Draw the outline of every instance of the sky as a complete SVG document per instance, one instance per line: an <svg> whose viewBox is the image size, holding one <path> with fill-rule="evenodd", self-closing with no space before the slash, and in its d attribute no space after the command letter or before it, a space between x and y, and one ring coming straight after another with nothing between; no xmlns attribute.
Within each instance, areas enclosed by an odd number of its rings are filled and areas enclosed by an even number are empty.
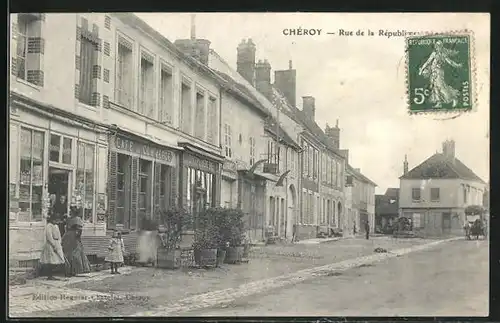
<svg viewBox="0 0 500 323"><path fill-rule="evenodd" d="M316 121L323 130L326 124L333 125L339 120L341 149L349 149L349 163L377 184L376 194L382 194L389 187L399 187L399 178L402 174L404 157L407 153L410 170L435 153L442 150L441 143L449 138L456 141L456 156L486 182L489 177L490 15L481 13L196 13L196 37L210 40L212 48L236 69L236 48L242 39L252 38L257 47L256 58L269 60L273 71L287 69L290 59L297 72L297 106L301 108L302 96L310 95L316 97ZM474 50L473 65L476 69L474 90L477 102L475 111L459 115L409 115L407 111L405 77L405 37L390 37L379 35L379 30L417 32L445 32L465 29L474 31ZM189 13L138 13L137 15L170 40L189 38L191 19ZM286 29L321 29L321 35L285 36L282 31ZM364 31L364 36L339 36L339 29L350 31ZM375 36L366 36L368 29L374 32Z"/></svg>

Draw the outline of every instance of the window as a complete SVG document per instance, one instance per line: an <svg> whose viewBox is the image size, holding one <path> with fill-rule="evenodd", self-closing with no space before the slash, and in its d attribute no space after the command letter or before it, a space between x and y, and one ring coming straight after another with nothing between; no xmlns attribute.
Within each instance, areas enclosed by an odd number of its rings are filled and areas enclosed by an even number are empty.
<svg viewBox="0 0 500 323"><path fill-rule="evenodd" d="M314 151L312 147L310 146L309 145L309 149L308 172L308 177L311 178L312 178L313 174L313 155L314 155L313 151Z"/></svg>
<svg viewBox="0 0 500 323"><path fill-rule="evenodd" d="M118 154L117 180L117 202L116 223L124 224L125 206L127 198L125 194L126 188L128 185L128 180L127 175L130 176L130 169L131 165L129 156L122 154Z"/></svg>
<svg viewBox="0 0 500 323"><path fill-rule="evenodd" d="M463 186L463 199L464 203L468 203L468 199L467 188L466 186Z"/></svg>
<svg viewBox="0 0 500 323"><path fill-rule="evenodd" d="M141 159L139 161L139 218L142 220L150 214L151 206L151 164L153 162Z"/></svg>
<svg viewBox="0 0 500 323"><path fill-rule="evenodd" d="M43 172L44 140L44 133L25 128L21 128L21 135L20 173L19 204L19 221L25 222L42 220L42 201L44 176Z"/></svg>
<svg viewBox="0 0 500 323"><path fill-rule="evenodd" d="M307 212L307 192L303 191L305 192L302 192L302 209L300 213L299 219L299 223L302 224L306 223L304 222Z"/></svg>
<svg viewBox="0 0 500 323"><path fill-rule="evenodd" d="M93 222L94 196L94 181L95 175L94 171L95 151L95 147L94 145L81 142L78 142L78 150L77 154L78 158L76 174L76 193L81 199L84 210L84 221L89 222Z"/></svg>
<svg viewBox="0 0 500 323"><path fill-rule="evenodd" d="M139 101L138 112L152 118L154 117L154 108L153 99L154 95L153 91L154 85L154 58L148 54L142 53L141 61L140 66L141 71L140 74L140 92Z"/></svg>
<svg viewBox="0 0 500 323"><path fill-rule="evenodd" d="M250 157L250 166L252 166L255 162L255 139L252 137L249 138Z"/></svg>
<svg viewBox="0 0 500 323"><path fill-rule="evenodd" d="M197 138L204 139L205 135L205 97L203 93L197 92L196 95L196 102L195 121L196 125L195 128L195 135Z"/></svg>
<svg viewBox="0 0 500 323"><path fill-rule="evenodd" d="M181 88L181 118L182 130L186 133L191 134L192 132L191 109L192 109L191 102L191 87L184 83L182 83Z"/></svg>
<svg viewBox="0 0 500 323"><path fill-rule="evenodd" d="M60 136L61 135L51 134L49 150L49 160L53 162L61 163L66 164L71 164L72 150L72 139Z"/></svg>
<svg viewBox="0 0 500 323"><path fill-rule="evenodd" d="M292 172L295 172L295 152L294 150L290 150L290 168Z"/></svg>
<svg viewBox="0 0 500 323"><path fill-rule="evenodd" d="M232 136L231 127L230 125L226 123L224 126L224 142L225 156L231 158L232 156Z"/></svg>
<svg viewBox="0 0 500 323"><path fill-rule="evenodd" d="M162 122L171 125L173 118L173 79L171 71L165 67L161 69L160 92L160 97L159 120Z"/></svg>
<svg viewBox="0 0 500 323"><path fill-rule="evenodd" d="M213 144L217 144L218 126L219 124L217 116L217 105L216 98L212 97L209 98L208 107L208 112L207 137L207 141Z"/></svg>
<svg viewBox="0 0 500 323"><path fill-rule="evenodd" d="M415 201L420 201L421 199L421 189L419 188L412 188L412 200Z"/></svg>
<svg viewBox="0 0 500 323"><path fill-rule="evenodd" d="M317 162L317 151L315 150L313 150L313 179L316 179L317 177L317 170L316 166Z"/></svg>
<svg viewBox="0 0 500 323"><path fill-rule="evenodd" d="M431 201L439 201L440 199L440 189L438 188L431 188Z"/></svg>
<svg viewBox="0 0 500 323"><path fill-rule="evenodd" d="M169 166L162 164L157 164L157 167L160 167L160 171L159 186L160 190L159 195L159 199L160 209L164 210L168 209L169 199L169 192L168 190L169 186L168 182L170 170Z"/></svg>
<svg viewBox="0 0 500 323"><path fill-rule="evenodd" d="M37 37L40 33L41 29L40 24L36 23L36 19L33 15L27 14L18 14L17 22L18 28L16 37L17 37L16 69L18 78L27 81L36 85L41 85L33 79L28 78L28 69L31 64L31 59L29 54L28 56L28 44L29 40ZM41 45L38 41L36 44Z"/></svg>
<svg viewBox="0 0 500 323"><path fill-rule="evenodd" d="M79 101L83 103L88 105L92 105L92 91L93 67L97 62L97 45L94 41L82 34L81 40L80 57L80 67L79 69L80 73L79 88Z"/></svg>
<svg viewBox="0 0 500 323"><path fill-rule="evenodd" d="M116 82L115 89L116 101L121 105L126 108L131 109L133 108L133 69L132 65L133 59L133 44L121 37L119 37L118 47L117 52L116 75Z"/></svg>

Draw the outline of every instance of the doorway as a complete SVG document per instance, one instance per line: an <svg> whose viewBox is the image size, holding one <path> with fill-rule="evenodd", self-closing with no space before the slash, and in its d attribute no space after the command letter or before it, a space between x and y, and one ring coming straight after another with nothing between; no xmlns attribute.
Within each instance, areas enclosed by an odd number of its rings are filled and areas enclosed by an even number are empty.
<svg viewBox="0 0 500 323"><path fill-rule="evenodd" d="M442 215L442 223L443 233L445 234L449 234L451 230L451 213L449 212L444 212Z"/></svg>
<svg viewBox="0 0 500 323"><path fill-rule="evenodd" d="M65 217L69 216L69 203L68 203L70 196L70 170L53 167L49 167L48 180L48 192L50 200L50 205L51 213L55 216L61 220ZM64 225L62 223L58 225L62 236L65 230Z"/></svg>

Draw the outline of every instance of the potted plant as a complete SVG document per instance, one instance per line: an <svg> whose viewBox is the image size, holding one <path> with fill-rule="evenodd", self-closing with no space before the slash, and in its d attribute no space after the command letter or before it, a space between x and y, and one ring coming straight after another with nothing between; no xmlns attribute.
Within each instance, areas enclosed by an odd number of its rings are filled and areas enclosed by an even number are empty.
<svg viewBox="0 0 500 323"><path fill-rule="evenodd" d="M244 236L244 222L243 220L244 214L241 209L236 209L226 208L221 210L220 214L218 214L217 220L220 232L220 238L222 243L226 244L225 251L226 249L225 263L240 263L243 257L245 249L243 244Z"/></svg>
<svg viewBox="0 0 500 323"><path fill-rule="evenodd" d="M183 209L174 208L166 211L159 211L160 225L158 229L159 244L157 250L157 267L171 269L176 269L180 267L181 263L181 252L180 245L183 229L186 225L186 223L190 218Z"/></svg>
<svg viewBox="0 0 500 323"><path fill-rule="evenodd" d="M195 261L198 266L217 266L217 261L218 249L220 245L220 231L214 220L217 209L215 208L209 208L198 213L197 218L197 225L195 231L193 247Z"/></svg>

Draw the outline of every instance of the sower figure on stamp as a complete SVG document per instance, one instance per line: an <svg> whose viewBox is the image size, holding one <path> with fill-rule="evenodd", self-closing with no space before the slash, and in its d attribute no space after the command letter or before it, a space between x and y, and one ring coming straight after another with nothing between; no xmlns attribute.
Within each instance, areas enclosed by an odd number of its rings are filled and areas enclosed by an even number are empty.
<svg viewBox="0 0 500 323"><path fill-rule="evenodd" d="M422 75L430 80L430 88L431 92L429 98L430 102L434 103L436 108L441 107L443 103L447 104L451 103L453 107L457 106L459 91L448 84L447 84L445 80L444 65L447 64L453 67L458 68L463 65L454 61L450 57L458 54L458 51L445 48L441 40L435 41L434 50L425 62L419 69L419 75Z"/></svg>

